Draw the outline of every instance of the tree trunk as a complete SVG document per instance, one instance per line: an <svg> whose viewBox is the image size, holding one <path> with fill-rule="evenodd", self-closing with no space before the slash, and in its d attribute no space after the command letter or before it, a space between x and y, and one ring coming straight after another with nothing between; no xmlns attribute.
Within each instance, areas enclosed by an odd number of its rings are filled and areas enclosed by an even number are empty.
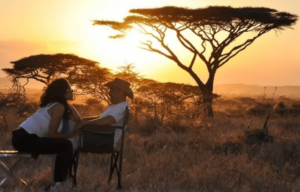
<svg viewBox="0 0 300 192"><path fill-rule="evenodd" d="M205 90L202 90L203 94L203 96L204 114L205 114L209 117L214 117L213 108L212 110L213 96L213 87L215 74L216 70L213 70L209 71L209 77L205 85Z"/></svg>
<svg viewBox="0 0 300 192"><path fill-rule="evenodd" d="M206 114L206 116L210 117L214 117L214 113L212 108L212 104L213 96L212 92L206 91L207 92L203 93L203 106L204 114Z"/></svg>
<svg viewBox="0 0 300 192"><path fill-rule="evenodd" d="M209 75L209 77L205 85L203 83L197 75L191 70L186 70L193 78L196 82L198 86L202 93L201 93L203 97L202 102L203 100L203 106L204 114L205 114L209 117L213 117L214 115L212 107L213 95L213 89L214 79L217 68L213 68L215 69L208 69ZM200 97L201 99L201 94Z"/></svg>

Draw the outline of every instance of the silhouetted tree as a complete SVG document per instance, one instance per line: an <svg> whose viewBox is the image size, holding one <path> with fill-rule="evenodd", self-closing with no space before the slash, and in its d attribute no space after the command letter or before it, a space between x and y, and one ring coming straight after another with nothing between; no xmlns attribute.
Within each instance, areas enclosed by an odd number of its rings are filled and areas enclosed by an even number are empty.
<svg viewBox="0 0 300 192"><path fill-rule="evenodd" d="M170 82L166 83L155 82L151 82L140 87L137 91L138 91L138 95L143 96L143 97L148 99L152 103L165 102L171 104L178 103L182 103L183 101L196 95L199 95L200 93L199 89L195 86L183 84L173 83Z"/></svg>
<svg viewBox="0 0 300 192"><path fill-rule="evenodd" d="M127 65L118 67L118 69L114 75L114 76L125 80L129 82L130 82L131 85L130 86L134 93L141 85L141 80L143 79L141 75L140 76L138 71L137 73L134 68L135 68L134 64L133 63L127 64L127 63L125 64Z"/></svg>
<svg viewBox="0 0 300 192"><path fill-rule="evenodd" d="M17 61L10 62L13 64L13 68L6 68L2 70L8 74L8 76L12 77L14 82L17 82L21 79L26 79L27 81L26 85L30 79L34 79L47 85L52 79L62 77L66 78L71 84L75 84L81 90L81 94L90 94L94 93L93 89L96 87L100 87L107 79L110 74L109 70L105 68L100 68L98 62L83 58L77 56L72 54L55 54L53 55L42 54L38 55L35 55L23 58Z"/></svg>
<svg viewBox="0 0 300 192"><path fill-rule="evenodd" d="M284 102L279 102L277 105L276 112L280 115L282 116L286 114L285 113L287 112L287 110L286 106Z"/></svg>
<svg viewBox="0 0 300 192"><path fill-rule="evenodd" d="M292 113L296 116L300 114L300 103L299 102L297 103L293 103L292 106Z"/></svg>
<svg viewBox="0 0 300 192"><path fill-rule="evenodd" d="M4 106L12 105L16 105L18 103L22 103L26 101L26 98L24 92L22 92L21 86L22 85L18 84L9 89L7 93L0 92L0 109L2 109L6 107Z"/></svg>
<svg viewBox="0 0 300 192"><path fill-rule="evenodd" d="M9 107L18 108L19 106L23 106L26 101L26 97L23 90L22 89L20 84L15 84L15 86L11 87L8 91L7 93L0 92L0 119L4 120L3 121L3 127L0 122L0 132L4 130L5 131L7 131L8 127L8 122L6 118L8 111L7 113Z"/></svg>
<svg viewBox="0 0 300 192"><path fill-rule="evenodd" d="M153 109L154 117L158 119L162 122L165 116L166 115L170 115L177 112L179 107L183 107L185 100L193 98L200 95L198 87L184 84L173 83L167 82L169 83L163 83L152 81L146 81L142 86L137 89L137 97L149 104L149 108Z"/></svg>
<svg viewBox="0 0 300 192"><path fill-rule="evenodd" d="M155 47L152 41L142 42L143 49L160 54L175 62L179 67L188 73L195 80L203 95L203 102L206 103L205 111L208 116L213 116L212 103L213 86L216 73L218 69L239 53L244 50L256 40L260 36L272 30L282 30L289 28L295 24L297 20L297 16L289 13L283 12L268 8L256 8L250 7L238 8L215 6L204 8L192 9L168 6L170 7L143 9L133 9L129 11L135 15L130 15L124 18L123 22L99 20L94 20L94 25L104 25L109 26L114 29L124 33L120 35L110 36L112 38L121 38L125 36L125 32L133 28L148 36L159 43L160 48ZM170 48L166 42L166 36L172 35L168 31L174 31L178 42L184 47L193 55L189 63L185 63L179 59L177 54ZM206 82L201 79L193 69L197 57L206 67L209 75ZM254 35L238 45L234 45L233 42L238 43L237 38L248 32L253 32ZM200 40L199 41L191 40L191 33Z"/></svg>
<svg viewBox="0 0 300 192"><path fill-rule="evenodd" d="M134 65L132 64L125 64L127 65L118 67L118 70L113 74L107 75L106 78L106 82L109 81L110 81L117 77L125 80L129 82L130 82L131 86L130 86L134 93L136 90L140 85L141 76L139 76L139 73L134 71ZM102 86L102 84L98 84L97 86L93 88L93 95L97 96L100 99L104 101L109 105L111 104L110 97L108 93L110 91L107 88ZM132 100L128 101L131 102L131 101Z"/></svg>

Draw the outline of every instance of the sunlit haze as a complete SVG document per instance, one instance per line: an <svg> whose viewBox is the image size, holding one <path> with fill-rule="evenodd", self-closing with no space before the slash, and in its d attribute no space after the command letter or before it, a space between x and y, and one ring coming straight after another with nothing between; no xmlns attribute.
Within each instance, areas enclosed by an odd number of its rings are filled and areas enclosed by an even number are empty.
<svg viewBox="0 0 300 192"><path fill-rule="evenodd" d="M12 66L9 62L18 60L24 57L39 54L70 53L100 62L101 66L109 68L115 71L119 66L123 66L127 63L133 63L137 71L146 78L150 78L162 82L173 82L195 84L194 80L174 63L166 58L155 53L145 51L139 48L141 40L148 39L134 30L125 39L111 39L107 37L117 33L106 26L92 26L92 20L115 20L122 21L123 17L127 15L129 10L133 8L149 8L170 5L193 8L204 7L211 5L222 5L236 7L250 6L255 7L265 7L300 15L300 0L294 0L201 0L154 0L150 1L132 0L42 0L0 0L0 68L7 68ZM300 41L300 21L291 29L287 29L280 32L271 31L256 40L252 45L232 59L216 73L215 84L248 84L282 86L287 85L300 85L300 79L299 75L300 69L299 45ZM207 75L203 67L197 67L197 73L203 78ZM190 56L183 53L179 58L191 60ZM1 70L0 77L6 76Z"/></svg>

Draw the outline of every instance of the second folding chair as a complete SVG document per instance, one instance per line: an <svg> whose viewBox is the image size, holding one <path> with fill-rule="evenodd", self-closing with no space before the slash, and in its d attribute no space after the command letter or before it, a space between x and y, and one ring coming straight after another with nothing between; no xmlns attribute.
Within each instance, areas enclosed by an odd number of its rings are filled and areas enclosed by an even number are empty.
<svg viewBox="0 0 300 192"><path fill-rule="evenodd" d="M127 106L125 112L123 126L109 126L101 127L101 131L93 131L88 129L92 127L97 125L92 125L86 126L82 132L81 136L80 136L78 149L75 156L74 163L74 171L73 182L75 186L77 183L77 170L79 161L80 153L89 153L104 154L111 153L110 171L108 181L112 180L112 175L115 169L118 177L118 189L122 188L121 182L122 172L122 164L124 144L125 130L127 127L129 116L129 111ZM115 141L114 142L115 130L120 128L122 131L121 139L121 143L117 149L114 145Z"/></svg>

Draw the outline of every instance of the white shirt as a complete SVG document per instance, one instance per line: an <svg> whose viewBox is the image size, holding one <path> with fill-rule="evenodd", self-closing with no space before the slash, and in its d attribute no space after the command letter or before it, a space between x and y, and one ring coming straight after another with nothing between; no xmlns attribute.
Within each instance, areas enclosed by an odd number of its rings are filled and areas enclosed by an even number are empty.
<svg viewBox="0 0 300 192"><path fill-rule="evenodd" d="M109 116L113 116L116 121L116 123L111 125L116 126L123 126L123 123L125 112L126 107L128 107L129 110L130 108L129 103L126 101L120 103L113 105L112 105L106 108L104 112L98 117L103 118ZM122 130L120 129L116 129L115 132L114 141L114 145L116 145L116 144L120 138L122 134Z"/></svg>
<svg viewBox="0 0 300 192"><path fill-rule="evenodd" d="M49 127L51 118L49 114L48 113L48 109L49 109L56 104L57 104L57 102L55 103L51 103L49 104L45 107L43 107L38 110L30 117L19 126L20 127L21 127L25 130L30 134L35 134L40 137L47 137L48 135ZM63 125L63 121L62 119L59 125L58 132L61 132Z"/></svg>

